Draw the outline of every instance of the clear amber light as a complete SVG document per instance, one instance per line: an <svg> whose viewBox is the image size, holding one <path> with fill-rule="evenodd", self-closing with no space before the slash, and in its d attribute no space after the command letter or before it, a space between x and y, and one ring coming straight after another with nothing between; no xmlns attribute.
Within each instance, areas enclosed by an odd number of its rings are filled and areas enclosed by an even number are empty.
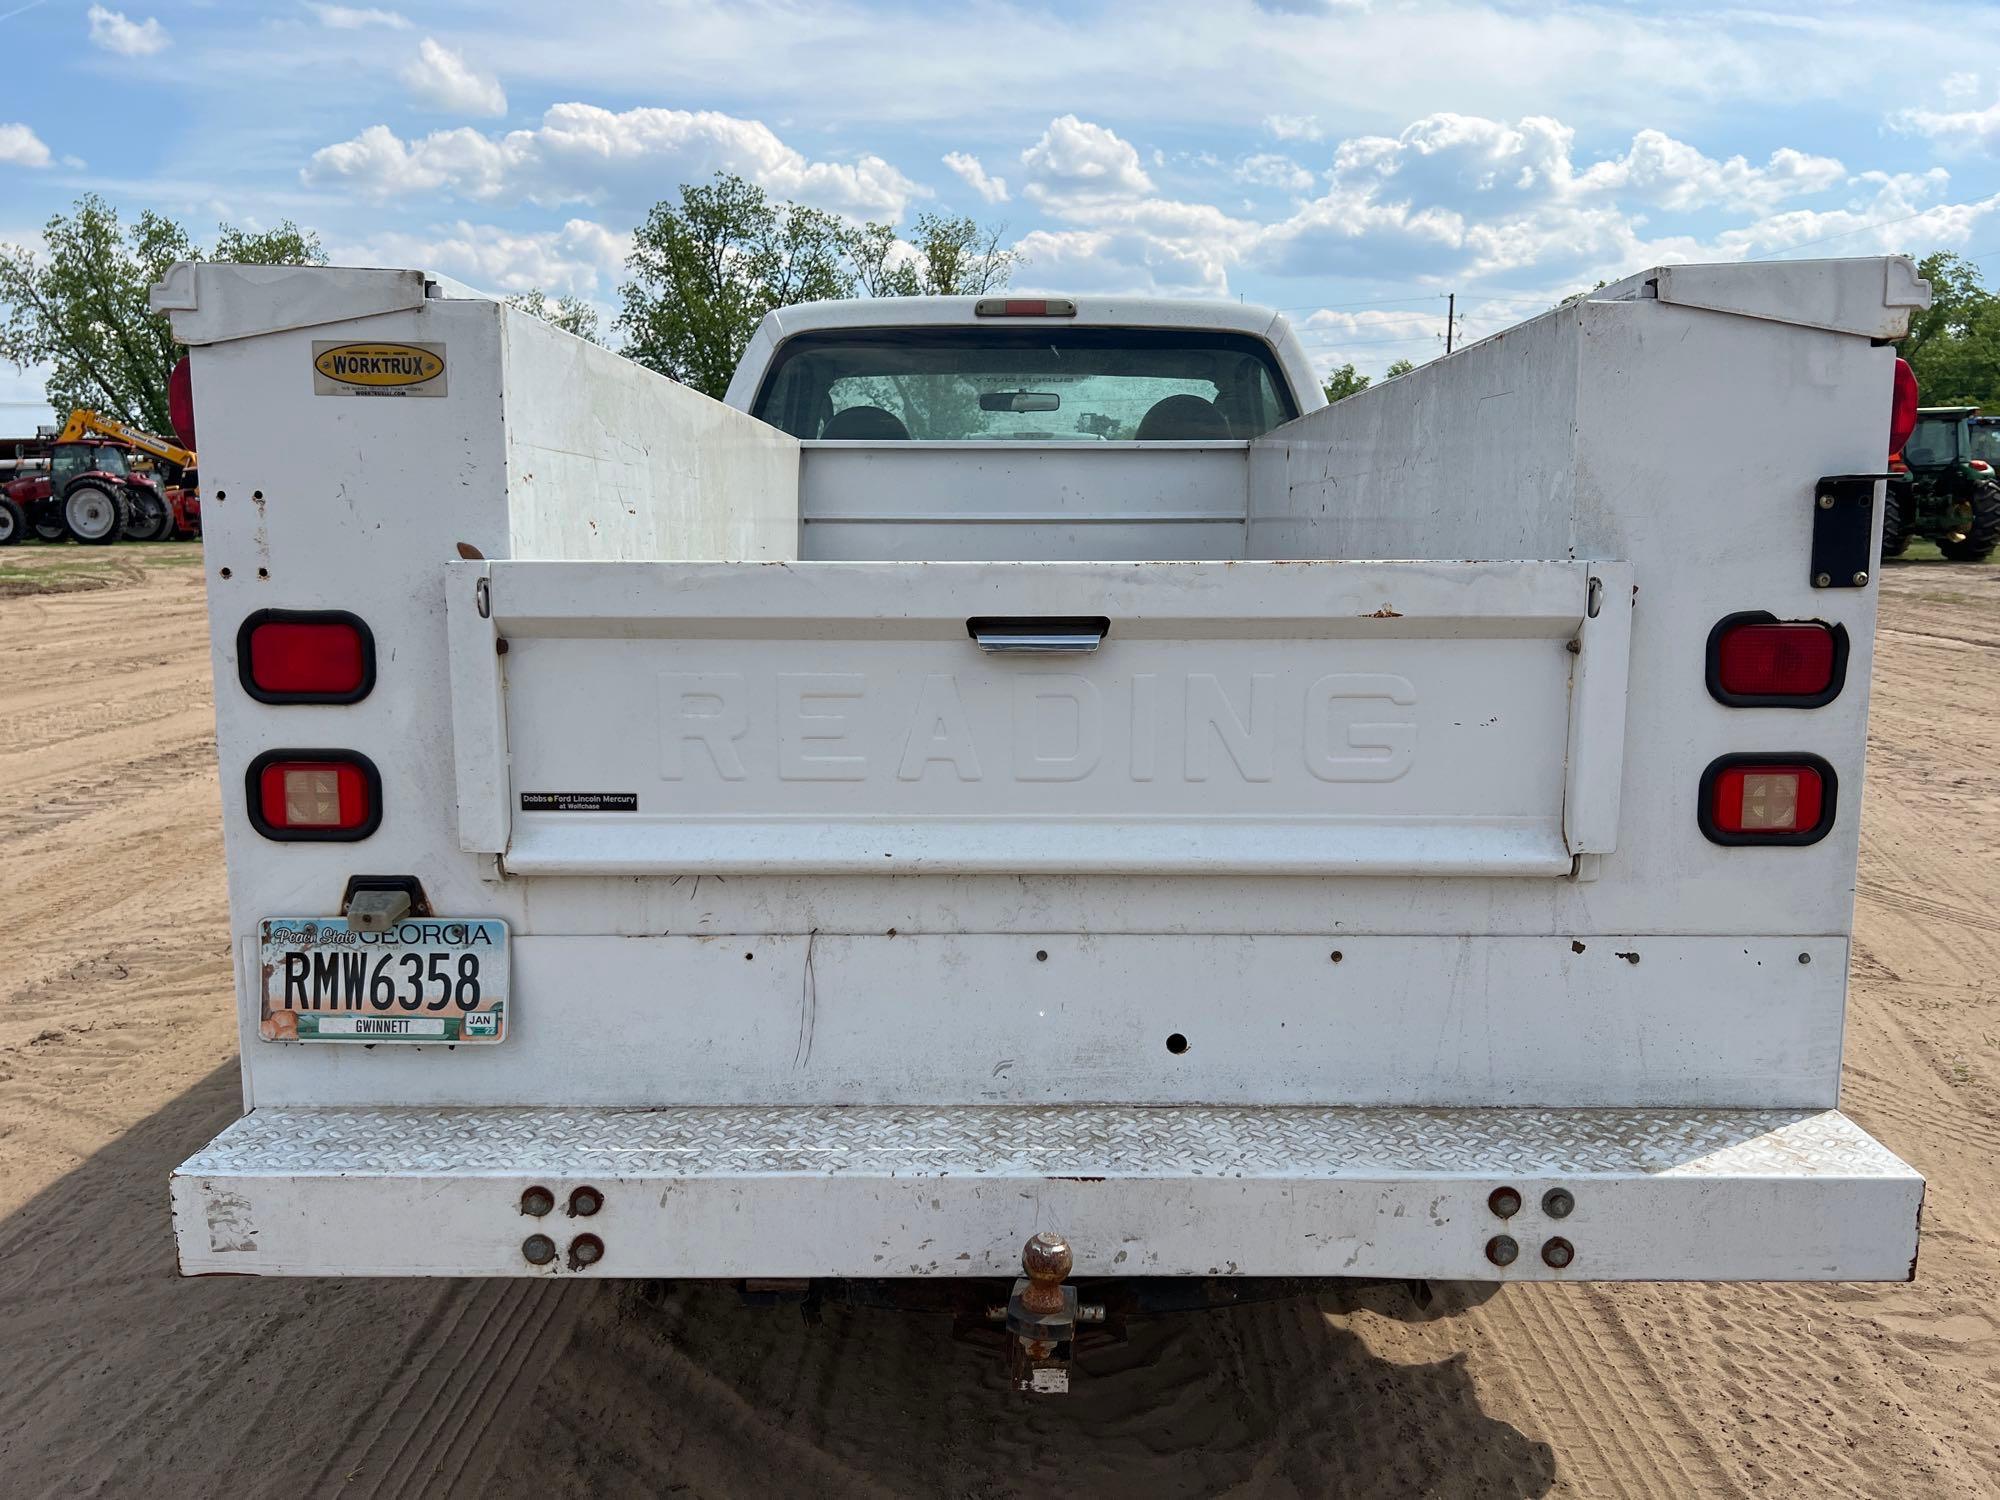
<svg viewBox="0 0 2000 1500"><path fill-rule="evenodd" d="M1741 828L1745 831L1767 830L1794 831L1798 828L1799 792L1800 777L1793 773L1752 773L1744 775L1741 798Z"/></svg>
<svg viewBox="0 0 2000 1500"><path fill-rule="evenodd" d="M338 826L341 820L338 772L331 769L291 769L284 773L285 822L290 826Z"/></svg>
<svg viewBox="0 0 2000 1500"><path fill-rule="evenodd" d="M358 766L344 762L277 762L261 768L259 791L264 822L280 830L343 830L359 828L373 815L372 796L368 780Z"/></svg>
<svg viewBox="0 0 2000 1500"><path fill-rule="evenodd" d="M1710 813L1715 827L1726 833L1769 834L1801 833L1819 826L1825 789L1819 772L1808 765L1735 765L1715 777Z"/></svg>

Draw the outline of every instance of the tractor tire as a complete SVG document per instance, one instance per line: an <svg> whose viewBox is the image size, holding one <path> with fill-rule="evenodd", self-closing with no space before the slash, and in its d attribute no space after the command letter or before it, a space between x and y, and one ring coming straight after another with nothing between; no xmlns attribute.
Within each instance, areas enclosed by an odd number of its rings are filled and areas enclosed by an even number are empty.
<svg viewBox="0 0 2000 1500"><path fill-rule="evenodd" d="M142 542L156 542L170 539L174 530L174 517L172 509L163 497L152 491L136 487L127 491L127 501L130 518L125 535L127 540Z"/></svg>
<svg viewBox="0 0 2000 1500"><path fill-rule="evenodd" d="M1903 555L1911 539L1907 510L1910 500L1906 486L1900 485L1892 479L1885 487L1881 558L1885 560Z"/></svg>
<svg viewBox="0 0 2000 1500"><path fill-rule="evenodd" d="M20 505L8 497L0 496L0 546L9 546L19 543L27 531L26 515Z"/></svg>
<svg viewBox="0 0 2000 1500"><path fill-rule="evenodd" d="M81 545L112 545L122 538L129 523L130 511L123 497L107 486L89 478L73 483L61 501L61 511L67 532L72 539Z"/></svg>
<svg viewBox="0 0 2000 1500"><path fill-rule="evenodd" d="M1985 562L2000 543L2000 483L1988 480L1975 485L1971 500L1971 516L1964 529L1953 536L1939 537L1937 544L1944 557L1954 562Z"/></svg>
<svg viewBox="0 0 2000 1500"><path fill-rule="evenodd" d="M60 511L52 502L45 500L36 503L29 510L28 529L40 540L46 543L61 543L67 539L67 532L62 522Z"/></svg>

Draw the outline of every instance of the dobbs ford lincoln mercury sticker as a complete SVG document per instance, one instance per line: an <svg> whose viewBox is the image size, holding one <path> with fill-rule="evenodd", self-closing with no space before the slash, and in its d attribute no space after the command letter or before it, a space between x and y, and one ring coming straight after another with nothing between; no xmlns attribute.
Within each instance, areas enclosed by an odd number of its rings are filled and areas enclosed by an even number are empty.
<svg viewBox="0 0 2000 1500"><path fill-rule="evenodd" d="M440 343L410 343L315 341L313 347L314 390L317 394L409 396L444 396L447 392L445 346Z"/></svg>

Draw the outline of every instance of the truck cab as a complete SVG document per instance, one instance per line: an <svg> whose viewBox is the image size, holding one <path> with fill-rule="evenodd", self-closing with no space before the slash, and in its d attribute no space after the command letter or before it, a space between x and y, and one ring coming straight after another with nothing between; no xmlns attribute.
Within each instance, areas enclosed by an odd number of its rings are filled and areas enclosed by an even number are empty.
<svg viewBox="0 0 2000 1500"><path fill-rule="evenodd" d="M725 401L803 440L1089 442L1250 440L1326 402L1305 349L1285 319L1265 308L1209 300L1125 298L927 297L808 303L773 311L761 322L730 385Z"/></svg>

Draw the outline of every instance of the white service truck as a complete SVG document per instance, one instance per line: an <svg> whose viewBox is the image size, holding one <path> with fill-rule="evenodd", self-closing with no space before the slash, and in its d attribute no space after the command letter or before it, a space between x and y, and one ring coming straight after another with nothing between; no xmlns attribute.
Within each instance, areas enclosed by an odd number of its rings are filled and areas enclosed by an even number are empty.
<svg viewBox="0 0 2000 1500"><path fill-rule="evenodd" d="M206 561L246 1113L172 1177L180 1266L191 1274L724 1278L762 1289L918 1280L990 1302L1024 1389L1062 1389L1072 1334L1122 1288L1315 1280L1905 1279L1913 1274L1923 1179L1837 1110L1895 338L1929 293L1904 258L1659 267L1328 408L1297 338L1268 310L1115 297L862 300L771 313L721 404L507 307L414 271L178 265L153 294L191 358L207 476Z"/></svg>

